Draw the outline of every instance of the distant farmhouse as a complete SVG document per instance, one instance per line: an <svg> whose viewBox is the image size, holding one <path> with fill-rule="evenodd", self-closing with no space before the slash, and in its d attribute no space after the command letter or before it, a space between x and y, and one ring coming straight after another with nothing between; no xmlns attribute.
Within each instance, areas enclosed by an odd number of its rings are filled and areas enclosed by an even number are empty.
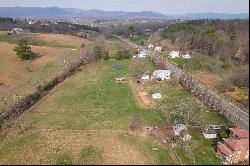
<svg viewBox="0 0 250 166"><path fill-rule="evenodd" d="M147 50L142 50L135 56L132 57L135 58L145 58L149 55L148 54Z"/></svg>
<svg viewBox="0 0 250 166"><path fill-rule="evenodd" d="M14 34L15 34L19 35L23 33L24 32L23 29L19 28L13 28L11 32L9 33Z"/></svg>

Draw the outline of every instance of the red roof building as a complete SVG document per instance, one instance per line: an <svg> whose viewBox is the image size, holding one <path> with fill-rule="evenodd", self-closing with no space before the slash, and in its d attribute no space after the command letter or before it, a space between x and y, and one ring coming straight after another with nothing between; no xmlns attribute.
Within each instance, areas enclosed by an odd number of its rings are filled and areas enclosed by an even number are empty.
<svg viewBox="0 0 250 166"><path fill-rule="evenodd" d="M218 155L222 160L225 164L234 164L245 161L249 159L249 142L248 133L246 130L242 129L234 128L230 128L230 133L229 138L223 138L223 142L222 143L218 143L216 150Z"/></svg>

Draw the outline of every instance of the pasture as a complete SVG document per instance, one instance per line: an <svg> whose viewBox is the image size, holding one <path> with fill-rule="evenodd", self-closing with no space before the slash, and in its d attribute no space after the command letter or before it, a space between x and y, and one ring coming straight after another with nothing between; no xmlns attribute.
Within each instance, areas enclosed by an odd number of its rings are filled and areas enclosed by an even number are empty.
<svg viewBox="0 0 250 166"><path fill-rule="evenodd" d="M160 92L166 97L162 100L157 102L156 108L141 108L136 101L136 97L133 93L134 89L138 85L132 80L130 72L130 66L131 60L109 60L107 61L99 61L83 66L81 71L65 81L46 96L28 111L19 117L13 124L11 130L6 129L6 132L2 132L0 137L1 141L0 146L0 163L3 164L61 164L65 163L70 164L178 164L172 153L176 150L183 163L188 163L192 162L190 156L186 156L187 152L179 149L173 149L163 146L152 137L145 135L143 131L133 132L129 131L129 125L131 117L136 115L140 118L142 127L149 126L160 125L165 114L171 119L175 106L181 103L180 98L184 98L192 97L190 93L183 89L171 86L169 82L163 82L159 85L150 83L142 85L150 94L154 89ZM190 128L190 132L194 139L190 142L195 160L195 164L220 164L220 161L215 156L211 142L204 141L200 133ZM194 121L203 124L223 124L227 125L227 122L215 112L211 111L207 111L200 114ZM131 83L115 83L114 77L124 77ZM115 64L121 65L124 69L117 71L111 67ZM212 156L209 160L204 159L207 155ZM202 107L199 102L197 100L197 107Z"/></svg>

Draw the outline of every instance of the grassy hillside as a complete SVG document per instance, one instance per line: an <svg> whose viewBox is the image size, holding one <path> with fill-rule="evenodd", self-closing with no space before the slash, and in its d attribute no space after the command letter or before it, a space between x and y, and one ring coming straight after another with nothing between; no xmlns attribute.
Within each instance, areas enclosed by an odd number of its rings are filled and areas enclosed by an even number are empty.
<svg viewBox="0 0 250 166"><path fill-rule="evenodd" d="M38 55L35 59L26 61L19 59L14 50L16 45L10 40L5 39L0 42L0 55L1 59L0 64L0 109L1 111L8 106L14 103L18 100L18 96L24 97L24 96L32 93L38 85L48 81L64 71L63 63L65 59L69 63L76 57L80 54L82 50L80 48L83 41L87 46L89 42L72 36L52 34L32 34L33 38L37 38L37 41L42 41L41 46L36 46L40 44L32 45L31 46L32 51ZM4 36L9 38L6 32L0 32L0 38ZM18 41L13 38L14 43Z"/></svg>

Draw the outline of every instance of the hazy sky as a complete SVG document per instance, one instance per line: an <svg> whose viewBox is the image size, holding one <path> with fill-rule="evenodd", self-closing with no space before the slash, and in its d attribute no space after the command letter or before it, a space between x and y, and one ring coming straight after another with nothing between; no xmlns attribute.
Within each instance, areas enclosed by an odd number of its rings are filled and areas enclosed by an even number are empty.
<svg viewBox="0 0 250 166"><path fill-rule="evenodd" d="M92 9L99 9L113 11L138 11L147 10L164 13L165 14L177 14L190 13L209 12L232 13L249 13L249 0L0 0L0 6L3 7L24 6L27 7L43 7L54 6L71 8Z"/></svg>

